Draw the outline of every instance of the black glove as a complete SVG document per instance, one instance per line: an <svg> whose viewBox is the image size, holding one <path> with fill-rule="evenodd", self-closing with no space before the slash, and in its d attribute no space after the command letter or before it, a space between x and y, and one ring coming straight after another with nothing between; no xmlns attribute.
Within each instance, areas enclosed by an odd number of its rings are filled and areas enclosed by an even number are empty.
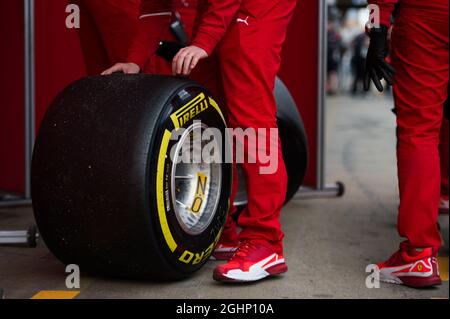
<svg viewBox="0 0 450 319"><path fill-rule="evenodd" d="M388 52L387 45L388 28L382 25L378 28L372 28L370 31L370 43L367 55L364 82L364 88L367 92L370 88L370 81L373 81L378 91L383 92L383 86L380 79L385 79L389 85L392 85L392 78L395 73L394 68L385 61Z"/></svg>

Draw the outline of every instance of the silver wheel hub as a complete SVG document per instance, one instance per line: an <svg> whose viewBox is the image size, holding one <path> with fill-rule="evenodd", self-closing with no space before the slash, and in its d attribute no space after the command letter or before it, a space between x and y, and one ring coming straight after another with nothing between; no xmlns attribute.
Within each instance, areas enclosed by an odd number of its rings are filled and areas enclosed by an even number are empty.
<svg viewBox="0 0 450 319"><path fill-rule="evenodd" d="M206 230L213 220L221 194L222 172L222 167L220 163L209 163L201 156L203 148L207 143L218 143L215 145L220 145L217 135L212 141L202 141L201 137L204 130L208 128L205 124L195 123L184 131L175 147L172 171L172 199L176 217L183 230L189 234L193 235L197 235ZM193 161L195 153L200 161ZM191 158L189 162L185 161L186 158Z"/></svg>

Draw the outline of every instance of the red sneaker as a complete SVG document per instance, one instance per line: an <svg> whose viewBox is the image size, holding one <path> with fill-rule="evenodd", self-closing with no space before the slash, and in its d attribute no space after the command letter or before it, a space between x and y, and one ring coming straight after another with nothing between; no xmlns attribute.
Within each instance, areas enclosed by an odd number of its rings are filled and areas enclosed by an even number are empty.
<svg viewBox="0 0 450 319"><path fill-rule="evenodd" d="M397 284L403 284L407 286L418 288L423 287L427 287L441 284L441 279L439 275L438 262L432 248L428 248L421 250L413 250L409 252L399 250L386 262L378 264L380 271L380 280L383 282Z"/></svg>
<svg viewBox="0 0 450 319"><path fill-rule="evenodd" d="M212 259L215 260L225 260L227 261L232 258L238 248L239 244L233 244L235 245L223 243L219 243L216 247L212 255Z"/></svg>
<svg viewBox="0 0 450 319"><path fill-rule="evenodd" d="M213 279L217 281L230 282L248 282L257 281L267 277L281 274L287 272L287 266L284 260L283 256L279 255L268 248L267 247L248 241L241 244L236 252L229 262L225 264L216 267L213 274Z"/></svg>

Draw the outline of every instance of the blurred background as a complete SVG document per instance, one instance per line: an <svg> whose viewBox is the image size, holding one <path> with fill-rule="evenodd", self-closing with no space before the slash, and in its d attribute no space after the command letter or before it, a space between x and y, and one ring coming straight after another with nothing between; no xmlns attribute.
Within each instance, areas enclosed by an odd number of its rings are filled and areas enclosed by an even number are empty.
<svg viewBox="0 0 450 319"><path fill-rule="evenodd" d="M365 26L369 18L369 13L367 9L367 1L361 0L327 0L328 5L327 38L327 80L326 91L329 96L336 95L349 95L355 97L365 96L366 92L363 89L363 81L366 56L369 44L369 39L365 33ZM388 86L386 92L390 95L390 89Z"/></svg>

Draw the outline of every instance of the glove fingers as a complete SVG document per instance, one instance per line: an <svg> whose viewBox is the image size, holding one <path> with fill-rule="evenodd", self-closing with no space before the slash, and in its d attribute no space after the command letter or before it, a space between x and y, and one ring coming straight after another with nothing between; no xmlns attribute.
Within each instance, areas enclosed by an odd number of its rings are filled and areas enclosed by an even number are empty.
<svg viewBox="0 0 450 319"><path fill-rule="evenodd" d="M381 77L385 79L389 85L392 85L392 75L389 74L387 70L386 70L381 66L377 68L378 74L382 76Z"/></svg>
<svg viewBox="0 0 450 319"><path fill-rule="evenodd" d="M375 69L372 69L371 71L372 75L372 79L376 87L379 92L383 92L383 86L381 82Z"/></svg>
<svg viewBox="0 0 450 319"><path fill-rule="evenodd" d="M385 61L383 61L383 67L392 75L394 75L396 72L395 68L391 65Z"/></svg>

